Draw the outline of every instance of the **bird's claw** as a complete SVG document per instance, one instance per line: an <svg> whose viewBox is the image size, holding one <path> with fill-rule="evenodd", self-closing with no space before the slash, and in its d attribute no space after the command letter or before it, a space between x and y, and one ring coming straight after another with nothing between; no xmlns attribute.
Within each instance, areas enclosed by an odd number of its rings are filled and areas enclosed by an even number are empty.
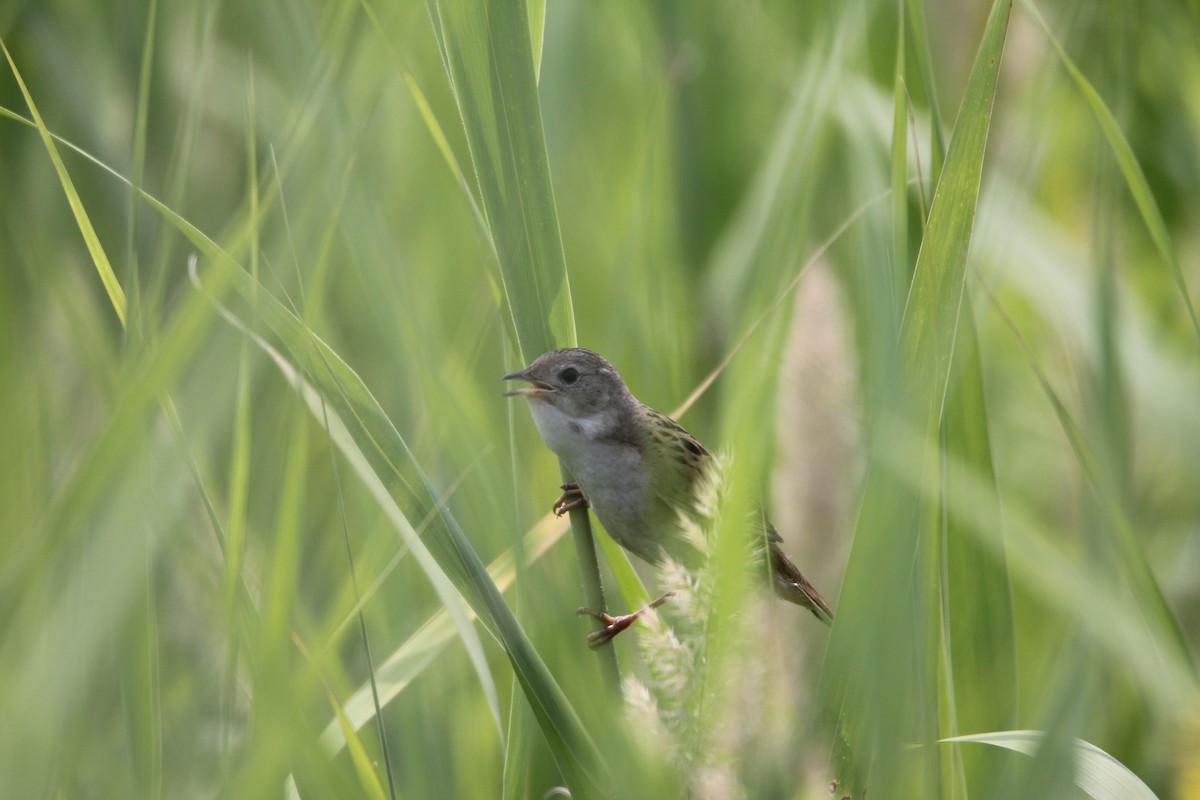
<svg viewBox="0 0 1200 800"><path fill-rule="evenodd" d="M589 648L596 649L608 643L618 634L630 626L640 617L642 610L630 614L615 616L593 609L579 608L577 614L592 616L604 622L604 627L595 630L587 635L587 644Z"/></svg>
<svg viewBox="0 0 1200 800"><path fill-rule="evenodd" d="M559 487L564 490L562 495L554 502L552 509L554 514L559 517L578 507L591 508L577 483L564 483Z"/></svg>
<svg viewBox="0 0 1200 800"><path fill-rule="evenodd" d="M646 612L659 607L673 596L674 592L667 592L649 604L638 610L629 614L614 616L602 611L586 608L579 608L576 614L592 616L604 623L604 627L592 631L587 638L587 644L590 649L598 649L612 640L615 636L629 627Z"/></svg>

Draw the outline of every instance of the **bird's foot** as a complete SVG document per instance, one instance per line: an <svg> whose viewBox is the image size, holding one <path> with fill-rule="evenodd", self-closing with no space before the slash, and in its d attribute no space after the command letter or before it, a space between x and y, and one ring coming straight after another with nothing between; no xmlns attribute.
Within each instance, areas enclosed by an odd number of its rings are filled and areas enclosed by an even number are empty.
<svg viewBox="0 0 1200 800"><path fill-rule="evenodd" d="M591 616L602 621L606 627L596 629L587 636L587 643L590 649L597 649L611 641L615 636L630 626L645 613L660 606L673 596L674 592L668 592L637 611L629 614L614 616L602 611L585 608L578 609L577 614Z"/></svg>
<svg viewBox="0 0 1200 800"><path fill-rule="evenodd" d="M591 508L577 483L564 483L559 487L564 490L562 495L554 502L552 509L555 515L559 517L578 507Z"/></svg>

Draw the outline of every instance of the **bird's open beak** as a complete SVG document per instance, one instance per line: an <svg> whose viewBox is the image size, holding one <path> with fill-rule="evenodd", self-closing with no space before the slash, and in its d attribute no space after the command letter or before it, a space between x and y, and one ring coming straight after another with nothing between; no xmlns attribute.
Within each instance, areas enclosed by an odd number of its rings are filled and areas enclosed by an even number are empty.
<svg viewBox="0 0 1200 800"><path fill-rule="evenodd" d="M516 380L525 381L532 384L528 387L524 387L504 392L504 396L515 396L538 397L558 390L550 384L532 378L529 374L529 369L504 375L501 380Z"/></svg>

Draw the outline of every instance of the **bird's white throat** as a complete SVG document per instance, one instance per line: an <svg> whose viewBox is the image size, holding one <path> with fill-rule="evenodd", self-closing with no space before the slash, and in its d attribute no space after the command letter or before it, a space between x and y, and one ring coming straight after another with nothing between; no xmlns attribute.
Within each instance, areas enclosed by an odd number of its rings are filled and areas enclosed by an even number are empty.
<svg viewBox="0 0 1200 800"><path fill-rule="evenodd" d="M560 455L578 448L583 445L610 435L615 423L615 415L609 410L604 410L588 416L576 417L568 415L552 403L541 399L531 398L529 405L537 428L547 447Z"/></svg>

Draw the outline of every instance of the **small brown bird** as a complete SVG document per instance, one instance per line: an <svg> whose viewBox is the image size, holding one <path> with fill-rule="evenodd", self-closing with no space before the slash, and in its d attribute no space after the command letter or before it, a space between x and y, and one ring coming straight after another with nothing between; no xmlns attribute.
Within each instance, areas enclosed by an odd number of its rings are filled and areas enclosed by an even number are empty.
<svg viewBox="0 0 1200 800"><path fill-rule="evenodd" d="M563 485L564 493L553 505L559 515L581 505L589 505L616 543L655 566L668 557L688 566L696 564L701 555L680 529L679 512L693 507L698 483L712 466L712 456L698 441L674 421L637 400L609 362L589 349L567 348L544 353L526 369L502 378L528 382L529 386L505 393L526 398L544 444L559 456L577 482ZM833 615L825 601L780 548L781 537L764 517L764 536L775 592L785 599L807 608L828 625ZM634 622L644 611L664 603L667 595L635 613L616 617L585 609L580 611L601 618L607 626L588 638L593 647L604 643Z"/></svg>

